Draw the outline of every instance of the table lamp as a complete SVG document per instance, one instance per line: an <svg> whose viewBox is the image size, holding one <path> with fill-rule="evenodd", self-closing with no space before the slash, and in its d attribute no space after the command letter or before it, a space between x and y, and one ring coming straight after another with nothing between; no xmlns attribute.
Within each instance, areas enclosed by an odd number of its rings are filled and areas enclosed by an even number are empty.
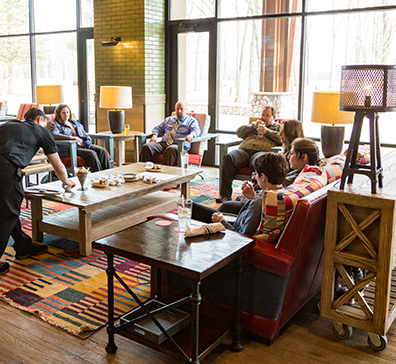
<svg viewBox="0 0 396 364"><path fill-rule="evenodd" d="M339 111L339 106L340 92L336 91L317 91L319 92L314 92L313 97L311 120L314 122L325 124L333 124L331 125L321 125L321 142L323 155L327 158L341 153L343 148L345 131L345 127L338 124L352 124L354 120L354 114L350 112Z"/></svg>
<svg viewBox="0 0 396 364"><path fill-rule="evenodd" d="M109 125L111 132L115 134L119 134L123 132L123 130L125 119L125 111L118 109L123 109L132 108L132 87L126 86L100 86L100 103L99 107L102 108L113 109L108 111L108 119Z"/></svg>
<svg viewBox="0 0 396 364"><path fill-rule="evenodd" d="M56 105L64 102L64 94L63 85L36 85L36 94L37 104L42 105L50 105L49 107L44 106L43 110L45 114L53 114L55 110L55 106L50 106L56 103Z"/></svg>
<svg viewBox="0 0 396 364"><path fill-rule="evenodd" d="M377 178L379 187L382 188L383 172L381 165L379 134L378 120L379 116L379 112L385 112L396 111L396 65L350 65L342 67L341 78L340 101L339 109L347 111L355 111L355 118L349 147L346 160L341 179L340 189L344 189L345 183L348 177L348 183L353 183L353 174L363 174L367 176L371 179L371 192L376 193ZM358 164L356 160L361 133L362 125L364 117L368 118L370 122L370 165L365 165Z"/></svg>

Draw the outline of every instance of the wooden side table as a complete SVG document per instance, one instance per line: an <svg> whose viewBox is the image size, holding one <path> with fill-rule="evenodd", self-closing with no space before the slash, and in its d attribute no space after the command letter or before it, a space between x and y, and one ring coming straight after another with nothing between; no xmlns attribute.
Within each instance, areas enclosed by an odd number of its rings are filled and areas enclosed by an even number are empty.
<svg viewBox="0 0 396 364"><path fill-rule="evenodd" d="M138 149L136 141L135 136L142 134L142 132L136 131L130 131L128 136L122 133L120 134L112 134L110 130L105 132L102 132L93 134L91 133L89 134L92 139L103 139L107 143L113 143L114 139L115 149L115 162L118 167L122 166L125 161L125 140L134 140L134 162L138 162ZM106 148L114 148L114 146L109 144L110 145L106 145ZM112 137L110 141L109 139L110 135Z"/></svg>
<svg viewBox="0 0 396 364"><path fill-rule="evenodd" d="M379 189L378 193L371 194L370 186L365 176L366 182L348 185L344 191L332 190L328 192L326 222L321 309L321 315L334 321L334 333L340 338L347 339L352 333L352 326L368 331L368 343L374 350L383 350L387 343L386 333L396 317L396 247L394 234L396 226L396 166L391 166L385 171L384 180L384 187ZM336 299L334 295L336 270L347 286L347 291ZM364 269L368 272L359 282L350 276L347 271L346 266ZM353 298L357 302L350 304Z"/></svg>
<svg viewBox="0 0 396 364"><path fill-rule="evenodd" d="M171 356L177 360L197 364L212 350L221 342L221 338L230 330L229 324L212 317L207 317L199 313L199 306L201 301L200 286L201 281L227 264L236 261L236 295L233 350L238 351L243 350L240 338L241 327L240 320L240 278L242 270L241 256L254 246L253 239L232 231L188 238L174 230L179 224L174 222L167 226L157 225L158 218L111 235L92 243L95 248L106 253L108 262L107 272L108 276L108 343L105 350L112 355L116 352L115 333L127 337ZM152 300L142 302L129 286L121 278L114 269L113 258L115 254L157 268L157 298L160 299L161 280L160 275L161 270L167 270L185 277L191 279L191 292L184 298L153 311L149 308ZM114 278L124 286L139 305L138 310L140 317L115 324L114 319ZM188 303L191 307L191 327L187 327L173 336L159 323L155 316L159 312ZM167 338L165 342L158 344L127 330L128 326L132 325L140 319L149 317ZM135 308L131 313L137 312Z"/></svg>

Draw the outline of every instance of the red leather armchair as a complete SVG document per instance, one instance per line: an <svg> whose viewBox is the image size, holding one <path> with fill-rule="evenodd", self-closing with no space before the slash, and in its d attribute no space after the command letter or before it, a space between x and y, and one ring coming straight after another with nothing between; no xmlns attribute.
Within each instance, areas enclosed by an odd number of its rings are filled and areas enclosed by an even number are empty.
<svg viewBox="0 0 396 364"><path fill-rule="evenodd" d="M299 309L304 305L319 291L321 286L324 240L324 233L327 191L334 187L335 182L298 200L294 209L277 243L271 243L266 241L255 239L256 243L255 247L243 257L243 263L241 301L242 309L241 321L243 330L250 334L253 338L270 345L279 335L281 330ZM206 313L232 321L233 317L234 293L234 282L230 281L234 275L232 266L227 266L203 281L201 289L203 301L200 309ZM162 281L163 289L163 297L177 296L180 291L190 284L177 276L169 274L163 275ZM151 284L152 294L155 295L155 284ZM173 218L172 214L168 214L168 218ZM155 276L154 271L152 275L153 281Z"/></svg>

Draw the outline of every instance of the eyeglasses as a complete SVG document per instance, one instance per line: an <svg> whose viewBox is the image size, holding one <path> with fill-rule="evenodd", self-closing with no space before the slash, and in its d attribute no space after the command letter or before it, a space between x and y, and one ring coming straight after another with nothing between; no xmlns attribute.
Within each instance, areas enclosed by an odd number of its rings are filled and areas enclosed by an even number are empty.
<svg viewBox="0 0 396 364"><path fill-rule="evenodd" d="M263 118L269 118L273 116L274 115L262 115Z"/></svg>

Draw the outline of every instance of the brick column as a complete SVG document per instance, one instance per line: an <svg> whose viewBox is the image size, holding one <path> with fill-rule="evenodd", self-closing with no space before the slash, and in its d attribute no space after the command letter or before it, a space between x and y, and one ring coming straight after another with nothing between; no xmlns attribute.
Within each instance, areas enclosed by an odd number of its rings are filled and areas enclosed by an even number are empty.
<svg viewBox="0 0 396 364"><path fill-rule="evenodd" d="M131 124L131 130L150 132L153 126L164 120L165 88L165 9L164 0L94 0L94 32L95 54L96 102L97 132L109 130L107 119L107 110L99 108L99 98L100 86L112 85L117 86L132 86L133 100L133 108L126 111L126 123ZM101 45L102 41L110 41L112 37L121 37L121 41L117 46L105 47ZM134 145L130 142L127 146L127 160L130 160L128 151Z"/></svg>

